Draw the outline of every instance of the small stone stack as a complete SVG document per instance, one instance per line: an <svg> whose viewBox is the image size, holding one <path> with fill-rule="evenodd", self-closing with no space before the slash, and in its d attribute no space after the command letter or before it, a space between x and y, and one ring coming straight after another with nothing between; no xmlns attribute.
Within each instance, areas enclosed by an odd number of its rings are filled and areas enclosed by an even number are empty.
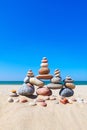
<svg viewBox="0 0 87 130"><path fill-rule="evenodd" d="M50 69L48 67L48 61L46 57L43 57L42 61L40 62L42 62L40 66L42 67L39 69L39 75L36 77L39 79L47 79L45 80L50 79L53 77L53 76L48 73L50 73Z"/></svg>
<svg viewBox="0 0 87 130"><path fill-rule="evenodd" d="M32 71L33 70L29 70L27 73L27 75L24 79L24 83L20 89L19 88L18 93L19 95L28 96L32 95L34 92L34 87L31 83L30 85L29 79L32 77L34 77L34 75Z"/></svg>
<svg viewBox="0 0 87 130"><path fill-rule="evenodd" d="M62 80L64 81L64 88L61 89L59 93L60 96L64 97L68 97L73 96L74 92L72 89L76 88L75 87L74 83L72 82L74 82L69 75L68 77L67 75L66 79Z"/></svg>
<svg viewBox="0 0 87 130"><path fill-rule="evenodd" d="M54 72L54 76L55 75L51 80L51 83L44 86L51 89L61 89L63 86L61 82L60 70L58 69L57 68Z"/></svg>

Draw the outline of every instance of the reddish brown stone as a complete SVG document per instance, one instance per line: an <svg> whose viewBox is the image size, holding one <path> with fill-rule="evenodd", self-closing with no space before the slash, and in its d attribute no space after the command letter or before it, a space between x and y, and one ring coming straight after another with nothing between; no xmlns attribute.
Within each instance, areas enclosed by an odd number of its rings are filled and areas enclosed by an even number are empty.
<svg viewBox="0 0 87 130"><path fill-rule="evenodd" d="M45 59L40 62L44 63L47 63L49 61Z"/></svg>
<svg viewBox="0 0 87 130"><path fill-rule="evenodd" d="M44 107L48 106L46 105L48 104L44 102L40 102L40 105Z"/></svg>
<svg viewBox="0 0 87 130"><path fill-rule="evenodd" d="M44 88L40 88L36 90L36 93L39 95L48 96L52 95L52 91L50 89L46 88L42 87Z"/></svg>
<svg viewBox="0 0 87 130"><path fill-rule="evenodd" d="M50 70L46 67L42 67L39 71L40 76L41 75L45 74L49 74Z"/></svg>
<svg viewBox="0 0 87 130"><path fill-rule="evenodd" d="M45 75L41 75L35 76L39 79L49 79L53 78L53 76L48 74L43 74Z"/></svg>

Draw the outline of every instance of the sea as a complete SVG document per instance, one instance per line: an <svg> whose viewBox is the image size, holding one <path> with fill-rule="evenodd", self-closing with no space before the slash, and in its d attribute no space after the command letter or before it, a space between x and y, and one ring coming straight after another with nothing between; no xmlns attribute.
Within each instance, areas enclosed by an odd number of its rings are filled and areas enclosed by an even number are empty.
<svg viewBox="0 0 87 130"><path fill-rule="evenodd" d="M0 85L22 85L23 83L23 81L0 81ZM87 85L87 81L74 81L74 84L77 85ZM45 85L46 84L50 83L50 81L44 81Z"/></svg>

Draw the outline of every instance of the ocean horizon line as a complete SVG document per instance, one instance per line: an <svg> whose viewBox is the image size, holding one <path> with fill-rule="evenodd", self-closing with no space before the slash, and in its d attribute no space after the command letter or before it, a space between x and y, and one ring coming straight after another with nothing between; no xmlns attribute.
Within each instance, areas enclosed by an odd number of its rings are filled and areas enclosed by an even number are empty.
<svg viewBox="0 0 87 130"><path fill-rule="evenodd" d="M21 80L15 80L17 81L13 80L10 81L11 80L9 80L7 81L0 81L0 85L22 85L24 82ZM81 80L77 80L73 82L75 83L73 84L78 85L87 85L87 81L86 80L82 81ZM46 84L50 83L50 81L44 80L43 80L45 83ZM63 83L63 82L64 81L60 82Z"/></svg>

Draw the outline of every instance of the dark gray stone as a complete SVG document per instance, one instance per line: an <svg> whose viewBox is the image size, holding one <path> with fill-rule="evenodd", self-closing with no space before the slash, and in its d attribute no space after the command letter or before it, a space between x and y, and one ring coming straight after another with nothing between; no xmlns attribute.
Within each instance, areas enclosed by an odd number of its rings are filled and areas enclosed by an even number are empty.
<svg viewBox="0 0 87 130"><path fill-rule="evenodd" d="M74 92L72 89L68 88L62 88L59 93L60 96L67 97L73 96Z"/></svg>

